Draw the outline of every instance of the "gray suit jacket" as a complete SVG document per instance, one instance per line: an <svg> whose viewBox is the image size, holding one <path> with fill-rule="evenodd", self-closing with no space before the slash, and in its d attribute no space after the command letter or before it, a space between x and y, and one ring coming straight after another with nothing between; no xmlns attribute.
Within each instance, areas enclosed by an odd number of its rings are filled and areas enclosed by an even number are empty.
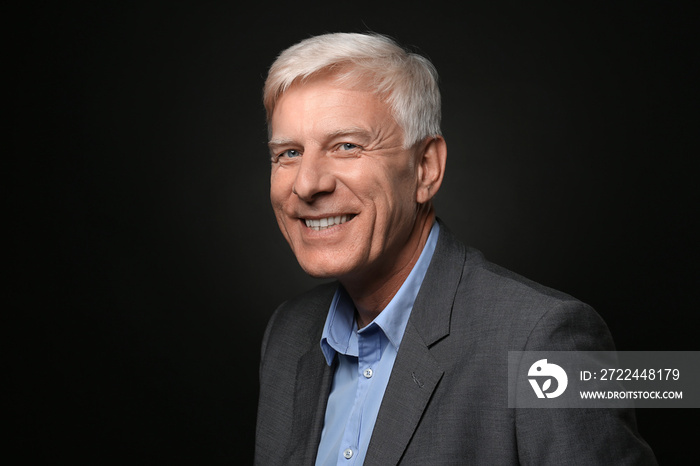
<svg viewBox="0 0 700 466"><path fill-rule="evenodd" d="M364 465L393 465L570 464L657 464L652 452L637 432L633 411L606 409L507 409L507 351L568 350L614 350L607 326L591 308L567 295L542 286L486 261L479 252L462 246L441 223L441 231L436 250L415 303L380 407ZM258 465L313 465L321 433L333 371L325 362L319 343L326 316L337 284L325 284L281 305L271 318L263 340L255 459Z"/></svg>

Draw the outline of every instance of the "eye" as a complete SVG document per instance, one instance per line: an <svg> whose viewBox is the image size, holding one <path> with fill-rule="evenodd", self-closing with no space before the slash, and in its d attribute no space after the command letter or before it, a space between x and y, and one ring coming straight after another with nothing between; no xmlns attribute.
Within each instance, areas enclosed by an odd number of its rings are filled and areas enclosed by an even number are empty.
<svg viewBox="0 0 700 466"><path fill-rule="evenodd" d="M279 154L278 157L282 157L293 158L298 157L302 155L301 152L293 149L288 149Z"/></svg>
<svg viewBox="0 0 700 466"><path fill-rule="evenodd" d="M347 151L352 150L359 148L359 146L355 144L349 143L343 143L340 145L340 149L343 150Z"/></svg>
<svg viewBox="0 0 700 466"><path fill-rule="evenodd" d="M287 149L277 153L273 153L271 157L272 163L277 162L281 159L288 160L294 158L300 157L303 153L301 151L293 149Z"/></svg>

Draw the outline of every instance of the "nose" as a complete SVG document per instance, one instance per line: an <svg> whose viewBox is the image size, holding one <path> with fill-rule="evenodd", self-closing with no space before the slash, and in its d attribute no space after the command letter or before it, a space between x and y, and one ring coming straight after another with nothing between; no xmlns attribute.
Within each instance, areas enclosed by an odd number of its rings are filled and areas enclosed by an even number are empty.
<svg viewBox="0 0 700 466"><path fill-rule="evenodd" d="M319 196L323 194L331 193L335 190L336 184L336 180L331 169L331 162L321 151L313 151L307 150L301 158L296 175L292 190L298 197L306 202L311 202Z"/></svg>

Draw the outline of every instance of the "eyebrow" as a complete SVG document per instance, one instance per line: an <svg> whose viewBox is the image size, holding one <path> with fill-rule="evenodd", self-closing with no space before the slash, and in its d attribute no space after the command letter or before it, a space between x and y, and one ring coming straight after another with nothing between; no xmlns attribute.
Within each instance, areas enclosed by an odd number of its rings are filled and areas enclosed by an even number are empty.
<svg viewBox="0 0 700 466"><path fill-rule="evenodd" d="M370 131L366 128L358 127L349 127L336 130L328 133L324 135L324 140L329 141L348 136L358 136L366 139L370 139L372 135ZM268 143L268 147L272 149L278 147L299 144L296 140L289 138L272 138Z"/></svg>
<svg viewBox="0 0 700 466"><path fill-rule="evenodd" d="M271 139L268 143L268 147L272 149L277 147L291 145L295 144L295 141L293 139L283 138L273 138L275 139Z"/></svg>
<svg viewBox="0 0 700 466"><path fill-rule="evenodd" d="M350 127L341 129L331 132L326 135L327 139L331 140L347 136L355 136L370 137L372 132L367 129L360 127Z"/></svg>

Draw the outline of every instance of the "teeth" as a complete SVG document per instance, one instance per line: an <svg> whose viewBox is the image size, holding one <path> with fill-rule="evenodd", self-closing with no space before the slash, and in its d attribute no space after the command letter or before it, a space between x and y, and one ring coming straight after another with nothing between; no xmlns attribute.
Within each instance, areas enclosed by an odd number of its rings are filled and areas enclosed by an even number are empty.
<svg viewBox="0 0 700 466"><path fill-rule="evenodd" d="M305 219L306 226L314 230L318 231L337 225L339 225L346 222L352 216L345 215L337 216L319 219Z"/></svg>

